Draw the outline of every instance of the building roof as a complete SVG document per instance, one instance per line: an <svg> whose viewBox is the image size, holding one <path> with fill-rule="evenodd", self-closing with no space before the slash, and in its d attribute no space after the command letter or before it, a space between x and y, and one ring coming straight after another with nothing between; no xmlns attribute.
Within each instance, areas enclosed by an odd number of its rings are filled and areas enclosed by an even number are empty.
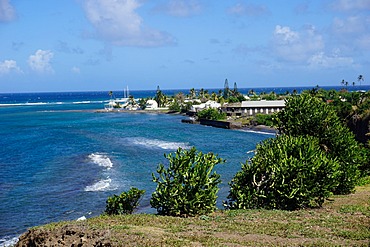
<svg viewBox="0 0 370 247"><path fill-rule="evenodd" d="M283 100L262 100L260 101L242 101L241 107L246 108L251 108L268 107L285 107L285 101Z"/></svg>

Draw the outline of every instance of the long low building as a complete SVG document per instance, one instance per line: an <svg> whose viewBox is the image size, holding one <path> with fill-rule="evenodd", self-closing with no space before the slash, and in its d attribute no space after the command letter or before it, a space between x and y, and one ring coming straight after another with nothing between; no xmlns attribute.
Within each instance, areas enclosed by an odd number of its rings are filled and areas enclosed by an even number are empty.
<svg viewBox="0 0 370 247"><path fill-rule="evenodd" d="M272 114L272 113L281 111L285 106L285 101L283 100L267 101L269 100L263 100L259 101L244 101L240 103L227 104L220 108L224 112L229 116L254 116L259 113L264 114Z"/></svg>

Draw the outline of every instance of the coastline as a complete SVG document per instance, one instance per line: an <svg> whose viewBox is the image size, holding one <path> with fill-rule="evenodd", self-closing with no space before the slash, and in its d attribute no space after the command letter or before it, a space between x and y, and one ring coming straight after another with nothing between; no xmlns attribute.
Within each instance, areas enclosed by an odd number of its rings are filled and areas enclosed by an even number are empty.
<svg viewBox="0 0 370 247"><path fill-rule="evenodd" d="M217 128L223 128L235 130L239 130L248 132L252 132L266 134L274 135L278 134L278 129L264 125L240 125L240 123L230 120L225 121L210 121L217 123L227 123L228 127L221 126L217 124L206 124L209 126ZM151 110L129 110L115 109L108 111L104 109L98 109L93 112L100 113L118 113L141 114L158 114L181 115L185 117L188 115L182 113L171 111L167 109ZM181 122L191 124L201 124L200 121L189 119L183 119Z"/></svg>

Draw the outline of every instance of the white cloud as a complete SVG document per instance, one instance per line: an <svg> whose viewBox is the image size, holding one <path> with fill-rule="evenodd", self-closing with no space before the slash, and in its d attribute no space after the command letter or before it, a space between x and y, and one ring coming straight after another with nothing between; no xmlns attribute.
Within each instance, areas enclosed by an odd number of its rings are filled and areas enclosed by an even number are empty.
<svg viewBox="0 0 370 247"><path fill-rule="evenodd" d="M320 51L324 48L324 44L322 36L316 32L315 27L311 26L307 26L301 32L291 30L291 27L276 25L273 36L273 49L278 59L297 63L306 63L310 57Z"/></svg>
<svg viewBox="0 0 370 247"><path fill-rule="evenodd" d="M9 2L9 0L0 0L0 22L4 22L11 21L14 19L15 19L16 15L15 11L13 7Z"/></svg>
<svg viewBox="0 0 370 247"><path fill-rule="evenodd" d="M368 42L370 38L370 16L358 15L356 16L348 16L343 19L339 18L334 19L331 27L331 31L336 39L341 45L346 47L348 51L359 50L370 50L370 43Z"/></svg>
<svg viewBox="0 0 370 247"><path fill-rule="evenodd" d="M72 67L71 71L74 73L79 74L80 72L80 68L75 66L73 67Z"/></svg>
<svg viewBox="0 0 370 247"><path fill-rule="evenodd" d="M88 19L94 27L96 32L95 37L103 40L118 46L158 46L170 44L174 42L172 37L163 32L144 26L142 17L136 13L136 9L140 7L138 0L86 0L84 6L85 11Z"/></svg>
<svg viewBox="0 0 370 247"><path fill-rule="evenodd" d="M363 11L370 10L370 0L334 0L331 5L333 9L340 11Z"/></svg>
<svg viewBox="0 0 370 247"><path fill-rule="evenodd" d="M17 65L16 61L12 60L5 60L2 62L0 62L0 75L2 74L6 74L12 72L10 71L14 71L18 73L22 73L22 71Z"/></svg>
<svg viewBox="0 0 370 247"><path fill-rule="evenodd" d="M286 43L292 43L298 40L299 40L299 35L298 33L291 30L290 27L283 27L279 25L278 24L275 28L275 30L274 34L278 42L283 44Z"/></svg>
<svg viewBox="0 0 370 247"><path fill-rule="evenodd" d="M311 67L322 68L331 68L346 67L353 66L354 62L353 58L349 57L340 56L337 52L328 56L324 52L320 52L316 54L315 54L309 59L308 63Z"/></svg>
<svg viewBox="0 0 370 247"><path fill-rule="evenodd" d="M360 36L356 41L356 44L358 44L360 48L367 50L370 50L370 33L366 33L362 35L361 34L361 38Z"/></svg>
<svg viewBox="0 0 370 247"><path fill-rule="evenodd" d="M243 16L245 16L244 15L253 17L268 14L270 13L269 9L266 6L257 4L245 4L239 3L229 8L227 12L232 15Z"/></svg>
<svg viewBox="0 0 370 247"><path fill-rule="evenodd" d="M341 35L359 34L367 31L368 27L370 23L370 19L361 17L362 16L350 16L345 19L335 18L332 25L333 32L336 34Z"/></svg>
<svg viewBox="0 0 370 247"><path fill-rule="evenodd" d="M194 0L186 0L188 1L182 0L171 0L167 3L162 5L157 6L154 11L158 11L163 12L169 15L179 17L186 17L194 15L200 13L202 9L202 5L198 1Z"/></svg>
<svg viewBox="0 0 370 247"><path fill-rule="evenodd" d="M48 50L37 50L35 54L30 56L28 60L28 63L32 70L43 73L44 72L53 72L53 68L52 68L50 63L52 58L54 54L50 51Z"/></svg>

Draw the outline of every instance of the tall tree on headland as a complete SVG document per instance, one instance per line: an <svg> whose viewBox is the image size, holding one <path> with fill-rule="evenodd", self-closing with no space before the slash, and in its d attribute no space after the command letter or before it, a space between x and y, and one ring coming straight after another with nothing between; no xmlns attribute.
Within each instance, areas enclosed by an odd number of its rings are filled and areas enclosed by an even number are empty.
<svg viewBox="0 0 370 247"><path fill-rule="evenodd" d="M223 95L224 99L228 99L230 95L230 91L228 83L228 81L229 80L225 79L224 90Z"/></svg>

